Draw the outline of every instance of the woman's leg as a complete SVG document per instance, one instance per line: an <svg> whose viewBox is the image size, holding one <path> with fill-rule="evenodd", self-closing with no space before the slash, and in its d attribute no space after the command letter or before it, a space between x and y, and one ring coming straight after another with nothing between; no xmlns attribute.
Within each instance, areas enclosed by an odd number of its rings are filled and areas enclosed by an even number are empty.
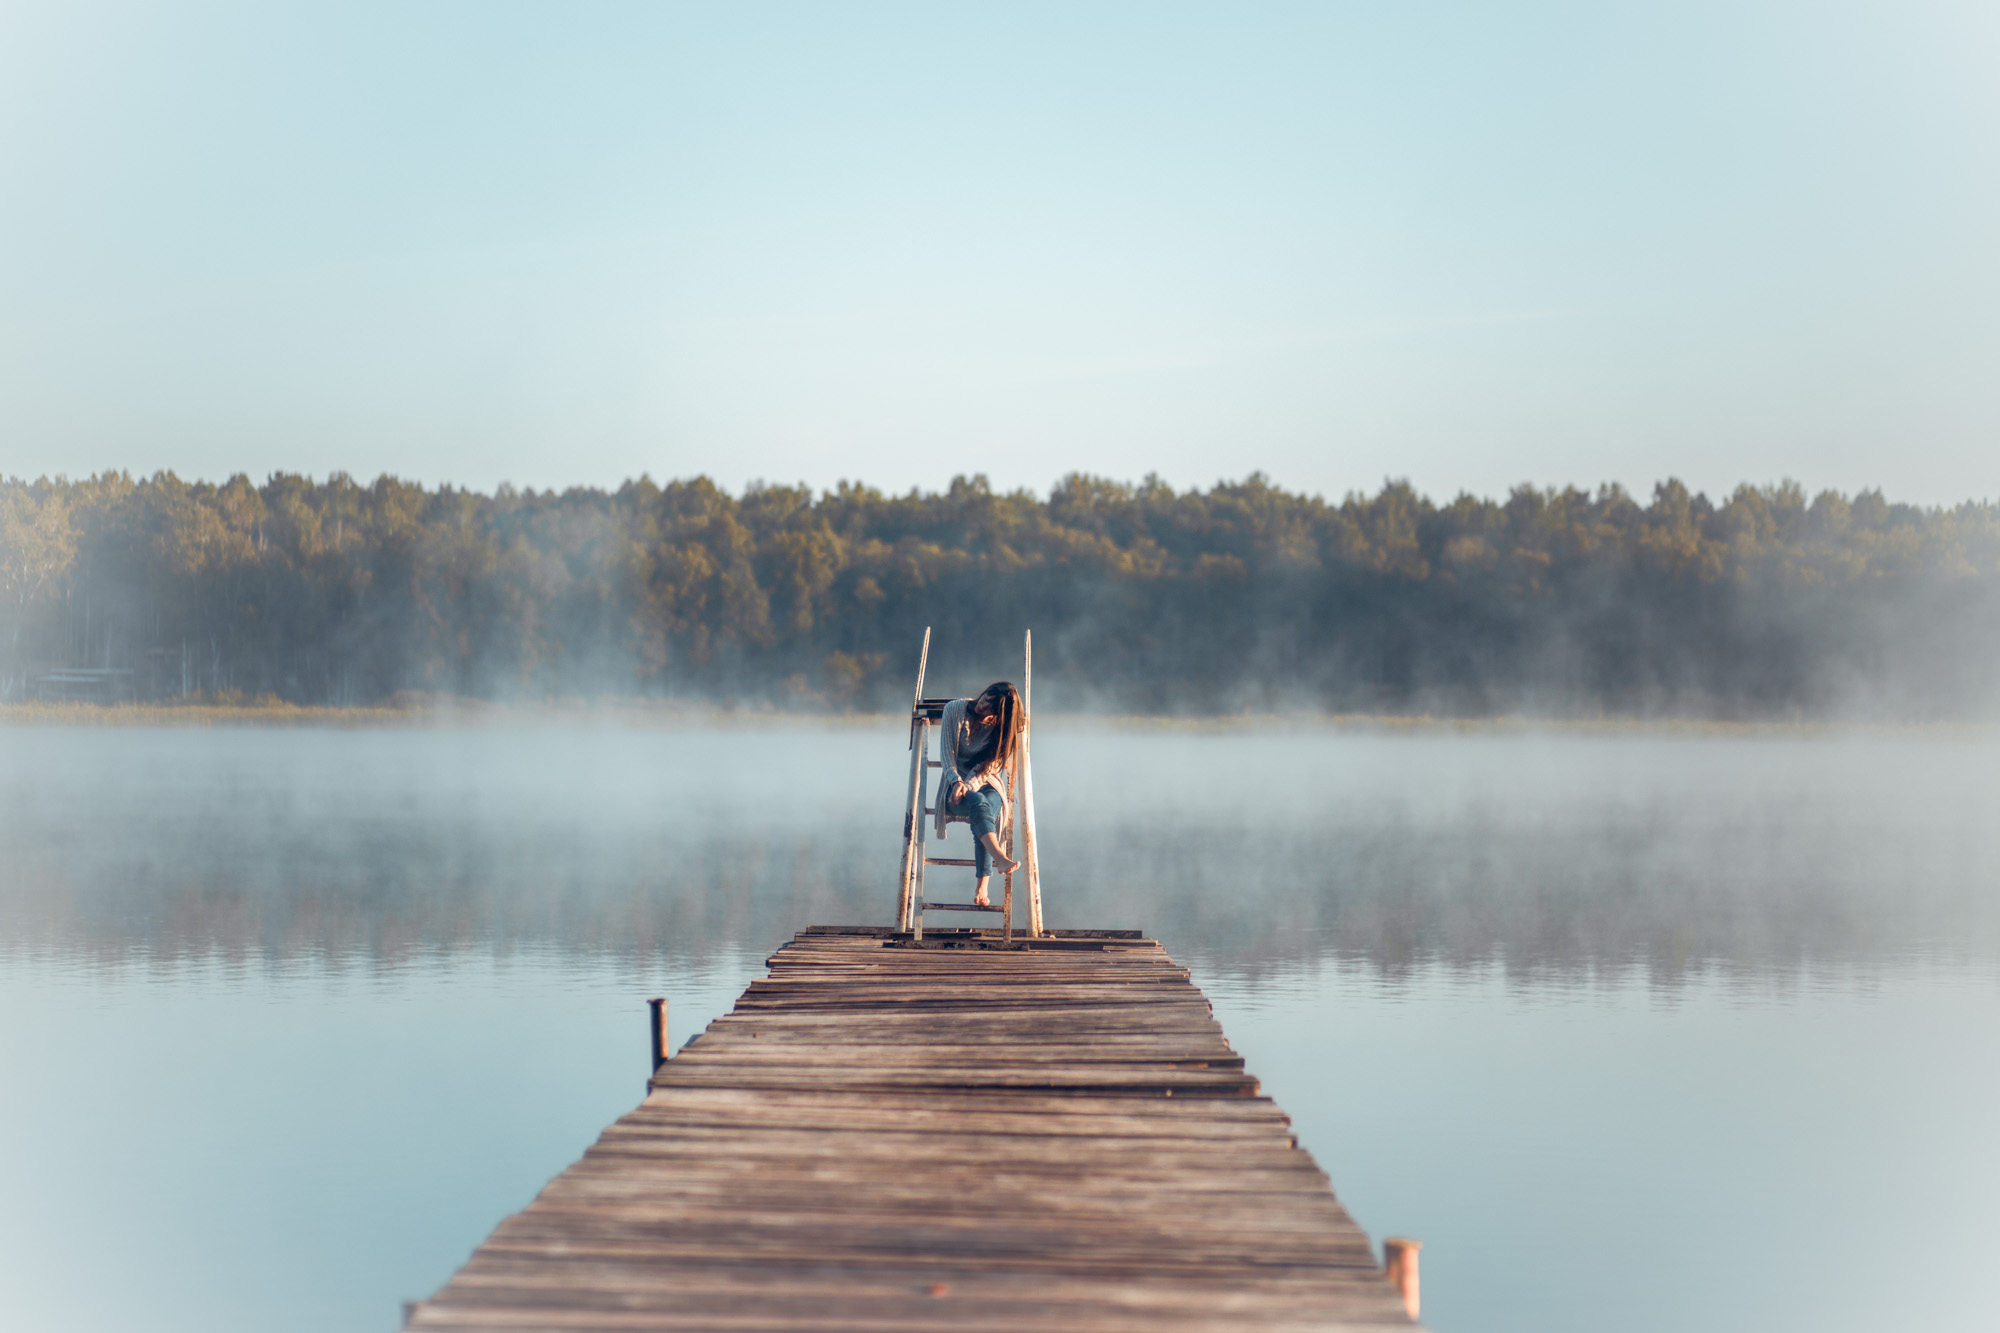
<svg viewBox="0 0 2000 1333"><path fill-rule="evenodd" d="M963 813L970 823L975 843L974 867L977 878L973 903L983 905L989 904L989 888L993 862L997 858L1003 870L1011 872L1018 864L1005 856L999 844L996 832L1004 806L1002 795L989 787L968 793L964 801L948 807L953 813Z"/></svg>
<svg viewBox="0 0 2000 1333"><path fill-rule="evenodd" d="M997 862L1003 872L1010 873L1019 868L1020 862L1008 856L998 840L997 833L990 832L984 835L982 842L982 849L988 852L991 860Z"/></svg>
<svg viewBox="0 0 2000 1333"><path fill-rule="evenodd" d="M1009 858L1000 843L997 834L1004 806L1001 792L988 788L974 794L978 802L971 820L976 846L975 860L977 872L983 881L990 876L992 866L996 861L1003 871L1009 873L1018 868L1019 862Z"/></svg>
<svg viewBox="0 0 2000 1333"><path fill-rule="evenodd" d="M981 827L990 827L994 815L987 804L987 798L997 795L986 788L968 792L962 800L947 800L945 808L948 814L967 819L972 828L974 840L974 866L976 878L974 904L987 904L991 870L988 846L980 836Z"/></svg>
<svg viewBox="0 0 2000 1333"><path fill-rule="evenodd" d="M949 815L967 820L971 827L975 845L974 867L976 875L982 883L990 877L991 870L988 849L981 835L983 831L993 827L998 812L989 805L989 798L997 799L997 794L983 788L967 792L963 800L947 800L946 811Z"/></svg>

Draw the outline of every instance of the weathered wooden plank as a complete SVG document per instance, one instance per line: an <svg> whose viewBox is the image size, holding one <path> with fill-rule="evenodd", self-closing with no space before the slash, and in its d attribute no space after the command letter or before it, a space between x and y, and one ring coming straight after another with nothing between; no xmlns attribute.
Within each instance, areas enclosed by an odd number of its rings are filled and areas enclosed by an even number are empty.
<svg viewBox="0 0 2000 1333"><path fill-rule="evenodd" d="M993 1106L984 1094L951 1091L866 1093L838 1090L749 1092L744 1090L677 1088L670 1093L656 1092L619 1123L640 1123L689 1111L742 1117L731 1122L745 1125L783 1114L825 1114L859 1118L870 1115L894 1116L894 1124L959 1123ZM1175 1133L1188 1124L1289 1127L1289 1118L1267 1098L1180 1103L1070 1093L1040 1097L1022 1095L1007 1102L1008 1118L986 1122L990 1128L1031 1123L1045 1128L1063 1124L1089 1126L1108 1121L1153 1126Z"/></svg>
<svg viewBox="0 0 2000 1333"><path fill-rule="evenodd" d="M411 1328L612 1330L910 1330L1369 1329L1412 1326L1317 1164L1296 1146L1287 1117L1257 1090L1185 969L1137 933L1071 932L1001 948L997 932L931 930L921 949L881 928L814 928L772 956L769 974L655 1074L649 1094L522 1212L503 1222L462 1271L411 1316Z"/></svg>
<svg viewBox="0 0 2000 1333"><path fill-rule="evenodd" d="M943 1045L936 1047L898 1047L891 1045L784 1043L777 1041L710 1042L683 1050L679 1057L692 1065L859 1065L945 1070L992 1065L1115 1065L1145 1069L1162 1065L1192 1069L1243 1069L1244 1057L1213 1051L1190 1051L1181 1045L1158 1043L1149 1047L1091 1047L1085 1043L1039 1043L1026 1048L1003 1045Z"/></svg>

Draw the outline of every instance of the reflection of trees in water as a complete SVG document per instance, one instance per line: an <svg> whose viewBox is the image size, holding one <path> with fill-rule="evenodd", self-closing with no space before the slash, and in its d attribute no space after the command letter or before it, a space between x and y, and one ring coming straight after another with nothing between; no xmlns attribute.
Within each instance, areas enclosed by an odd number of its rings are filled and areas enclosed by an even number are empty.
<svg viewBox="0 0 2000 1333"><path fill-rule="evenodd" d="M1521 981L1576 983L1636 973L1664 983L1711 968L1780 976L1813 966L1871 966L1917 956L2000 958L2000 907L1990 846L1962 837L1885 839L1867 830L1784 831L1762 823L1694 829L1641 817L1569 828L1519 827L1492 813L1417 822L1382 806L1315 823L1293 820L1222 827L1124 813L1102 828L1050 820L1049 910L1053 923L1142 927L1200 965L1250 973L1330 961L1363 965L1390 979L1424 969L1498 968ZM882 831L856 821L807 826L687 823L640 831L587 822L313 820L265 826L261 837L222 839L188 827L29 853L0 907L0 941L121 961L318 959L388 965L442 951L554 949L568 953L688 959L774 946L806 923L887 920L894 862Z"/></svg>
<svg viewBox="0 0 2000 1333"><path fill-rule="evenodd" d="M422 828L326 824L290 830L261 843L219 845L198 835L152 840L143 855L113 847L94 857L30 860L20 883L0 905L0 942L85 951L106 961L311 958L390 964L440 951L542 949L633 957L702 957L723 949L774 947L802 924L888 915L863 889L864 881L882 879L880 839L817 830L811 838L747 829L666 831L621 837L557 826L506 829L477 824Z"/></svg>
<svg viewBox="0 0 2000 1333"><path fill-rule="evenodd" d="M1933 957L2000 961L2000 880L1989 843L1870 839L1866 834L1789 838L1766 827L1703 831L1699 841L1673 829L1633 824L1573 832L1569 837L1474 820L1453 829L1349 822L1279 833L1125 827L1104 840L1093 861L1072 867L1083 893L1056 918L1143 924L1187 961L1247 973L1325 961L1362 964L1389 979L1424 969L1495 968L1524 983L1580 983L1640 975L1661 984L1713 969L1780 977L1815 967L1873 966Z"/></svg>
<svg viewBox="0 0 2000 1333"><path fill-rule="evenodd" d="M1528 982L1582 985L1604 975L1672 980L1715 968L1777 978L1816 968L1888 966L1910 958L2000 959L2000 781L1984 747L1950 742L1883 743L1405 738L1340 735L1215 735L1053 727L1036 748L1047 906L1053 924L1144 928L1190 963L1254 975L1338 961L1391 979L1429 968L1495 970ZM313 960L390 967L437 952L541 950L687 963L773 947L808 923L886 922L894 899L903 738L874 731L623 733L10 732L0 764L0 956L22 949L136 964L200 959Z"/></svg>

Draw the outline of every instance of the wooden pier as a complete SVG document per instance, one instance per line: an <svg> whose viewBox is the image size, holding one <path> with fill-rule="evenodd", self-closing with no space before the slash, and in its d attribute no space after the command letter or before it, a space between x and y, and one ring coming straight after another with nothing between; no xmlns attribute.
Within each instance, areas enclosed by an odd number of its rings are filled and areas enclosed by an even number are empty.
<svg viewBox="0 0 2000 1333"><path fill-rule="evenodd" d="M646 1100L482 1244L449 1284L410 1311L411 1330L968 1330L1409 1329L1415 1326L1326 1179L1227 1043L1202 994L1158 944L1133 932L1064 931L1002 945L998 931L933 931L920 943L886 929L812 927L781 949L734 1007L655 1072Z"/></svg>

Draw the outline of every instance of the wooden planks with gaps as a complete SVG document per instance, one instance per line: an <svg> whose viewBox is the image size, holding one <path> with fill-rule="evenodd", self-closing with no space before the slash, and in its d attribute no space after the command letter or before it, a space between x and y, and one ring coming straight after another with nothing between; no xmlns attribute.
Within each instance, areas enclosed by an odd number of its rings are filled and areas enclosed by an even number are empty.
<svg viewBox="0 0 2000 1333"><path fill-rule="evenodd" d="M1367 1329L1414 1326L1326 1179L1230 1048L1201 993L1159 945L1132 932L1065 932L1000 948L999 931L931 931L921 945L883 929L811 927L781 949L734 1007L654 1074L647 1097L521 1212L504 1221L440 1292L412 1308L407 1328L469 1330L976 1330Z"/></svg>

